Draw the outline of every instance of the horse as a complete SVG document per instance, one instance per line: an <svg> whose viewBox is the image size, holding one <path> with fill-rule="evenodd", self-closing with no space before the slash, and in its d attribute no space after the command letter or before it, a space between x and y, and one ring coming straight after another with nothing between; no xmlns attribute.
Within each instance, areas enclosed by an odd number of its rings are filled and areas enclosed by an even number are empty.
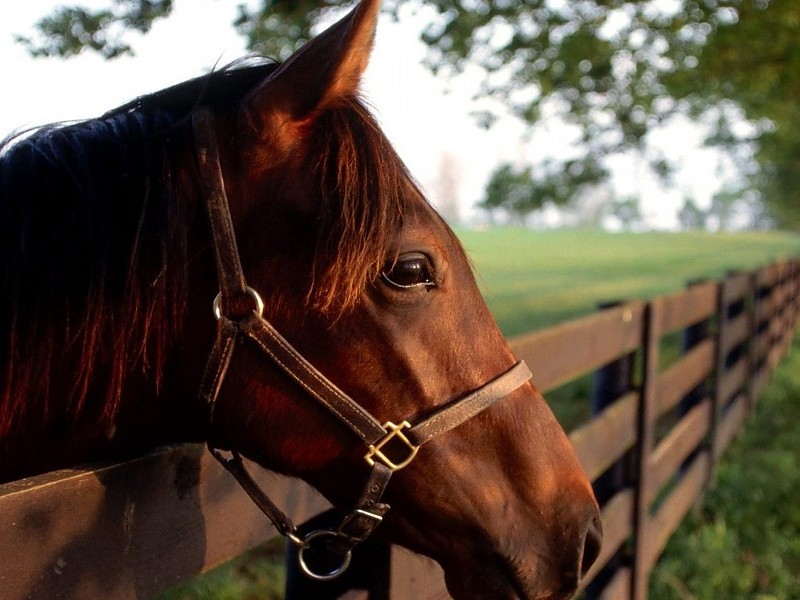
<svg viewBox="0 0 800 600"><path fill-rule="evenodd" d="M283 62L244 61L140 98L89 121L48 126L4 141L0 163L0 480L7 481L95 460L133 456L167 443L204 442L302 554L320 541L343 562L329 573L306 566L311 576L336 576L353 546L371 533L439 561L450 593L456 599L561 599L570 597L599 552L601 532L597 501L567 438L521 362L516 361L480 295L468 258L453 232L435 212L384 135L358 91L375 35L379 0L363 0L347 15ZM338 527L303 537L248 477L242 455L268 469L306 480L348 515Z"/></svg>

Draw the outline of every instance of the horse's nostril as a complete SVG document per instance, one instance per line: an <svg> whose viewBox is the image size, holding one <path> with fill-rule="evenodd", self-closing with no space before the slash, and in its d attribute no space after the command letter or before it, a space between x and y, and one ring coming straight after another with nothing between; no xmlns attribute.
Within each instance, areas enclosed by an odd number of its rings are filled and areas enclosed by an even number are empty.
<svg viewBox="0 0 800 600"><path fill-rule="evenodd" d="M599 555L602 544L602 522L599 515L595 515L590 522L587 529L584 540L584 547L581 562L581 575L584 576L588 571Z"/></svg>

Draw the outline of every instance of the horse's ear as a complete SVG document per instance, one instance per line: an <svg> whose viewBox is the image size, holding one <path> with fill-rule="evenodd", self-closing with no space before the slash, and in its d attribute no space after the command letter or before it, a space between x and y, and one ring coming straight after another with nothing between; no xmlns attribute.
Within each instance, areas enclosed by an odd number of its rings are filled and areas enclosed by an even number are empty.
<svg viewBox="0 0 800 600"><path fill-rule="evenodd" d="M356 94L363 73L367 66L372 48L380 0L362 0L349 14L318 36L308 42L281 65L245 99L245 106L250 120L261 129L271 130L272 134L279 133L274 129L305 121L336 99Z"/></svg>

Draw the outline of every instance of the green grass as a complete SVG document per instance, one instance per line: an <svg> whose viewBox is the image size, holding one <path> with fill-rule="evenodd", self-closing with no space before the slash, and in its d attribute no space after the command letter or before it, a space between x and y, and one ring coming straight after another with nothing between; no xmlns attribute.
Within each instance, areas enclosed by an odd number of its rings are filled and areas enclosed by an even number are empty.
<svg viewBox="0 0 800 600"><path fill-rule="evenodd" d="M790 354L777 369L773 380L762 394L753 418L746 426L740 438L729 448L717 472L716 486L706 495L701 507L685 519L668 544L660 562L650 578L650 600L797 600L800 596L800 445L796 427L800 420L800 338L797 338Z"/></svg>
<svg viewBox="0 0 800 600"><path fill-rule="evenodd" d="M283 565L284 557L284 539L276 538L230 561L221 567L192 579L159 596L159 600L283 600L286 575Z"/></svg>
<svg viewBox="0 0 800 600"><path fill-rule="evenodd" d="M776 259L800 255L800 235L787 233L710 234L694 233L609 234L595 231L537 231L511 228L458 232L475 265L482 291L502 330L508 336L539 329L594 311L600 302L649 297L681 289L690 279L722 277L728 270L754 269ZM786 555L782 547L792 545L783 538L798 537L797 521L788 530L769 530L774 537L761 541L761 546L740 550L728 536L741 536L742 520L750 520L754 535L760 530L760 523L786 507L775 505L780 494L757 513L745 513L735 521L698 516L701 525L710 518L712 528L698 535L703 543L692 541L671 551L675 541L669 547L664 569L659 569L658 583L667 595L653 597L658 600L721 599L788 600L791 596L759 591L754 595L688 593L684 595L678 584L688 577L681 569L696 563L695 576L715 581L715 569L726 567L748 581L777 581L785 561L797 558L797 546ZM281 549L268 545L167 593L160 600L280 599L284 572L274 561ZM587 417L590 382L585 378L547 395L562 424L569 427ZM727 496L721 494L719 504L746 504L751 484L749 473L733 477L736 483ZM792 459L781 450L769 461L779 468L795 470L786 481L799 491L797 455ZM730 467L722 468L717 496L722 492L726 469L735 470L748 463L748 452L732 449ZM800 406L800 375L783 372L789 382L782 393L798 400L794 406ZM798 500L791 498L783 500L795 515L800 512ZM760 433L767 445L772 443L769 423ZM753 569L755 553L766 553ZM794 350L792 364L798 365L800 351ZM782 484L777 473L766 478ZM763 550L763 546L775 546L775 554ZM762 406L772 406L767 398ZM769 494L762 486L759 494ZM791 433L784 438L791 444Z"/></svg>
<svg viewBox="0 0 800 600"><path fill-rule="evenodd" d="M743 270L755 268L773 260L800 255L800 238L797 234L768 232L727 234L685 233L612 234L599 231L568 230L536 231L519 228L504 228L481 231L458 231L459 236L475 264L478 279L490 308L505 334L511 336L546 327L592 311L602 302L651 297L681 289L688 281L700 278L721 278L728 270Z"/></svg>

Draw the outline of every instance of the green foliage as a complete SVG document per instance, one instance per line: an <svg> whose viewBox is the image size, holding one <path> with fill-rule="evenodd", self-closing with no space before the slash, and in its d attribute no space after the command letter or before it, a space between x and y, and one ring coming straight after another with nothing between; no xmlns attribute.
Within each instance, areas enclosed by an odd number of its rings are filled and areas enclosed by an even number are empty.
<svg viewBox="0 0 800 600"><path fill-rule="evenodd" d="M577 199L587 190L607 177L607 170L592 156L557 163L546 161L535 168L530 166L519 168L507 163L500 165L492 174L486 188L485 198L478 206L491 211L498 208L503 208L516 217L521 218L548 205L563 206Z"/></svg>
<svg viewBox="0 0 800 600"><path fill-rule="evenodd" d="M686 230L702 230L706 228L707 216L706 212L697 205L694 199L688 197L684 199L684 203L678 213L678 220L682 228Z"/></svg>
<svg viewBox="0 0 800 600"><path fill-rule="evenodd" d="M712 125L708 143L727 150L739 167L743 178L736 185L756 191L781 224L800 227L800 142L793 129L800 120L800 16L793 1L763 0L682 1L658 3L647 0L584 0L573 2L538 0L428 0L424 3L385 0L385 10L396 17L407 9L433 15L420 36L429 48L426 64L436 73L459 73L469 65L482 67L485 76L478 95L493 98L533 127L546 114L578 127L582 144L582 168L571 170L568 163L559 161L562 179L575 181L555 190L559 195L579 187L581 178L615 154L634 151L650 164L654 173L667 181L674 167L649 142L649 132L679 113ZM19 38L35 56L70 56L89 48L109 58L133 52L125 34L130 30L147 32L154 20L171 15L172 0L108 0L108 9L61 8L40 20L37 39ZM287 57L308 36L309 28L330 10L351 5L351 0L261 0L257 3L242 3L234 24L253 50L278 59ZM736 127L743 115L755 125L748 132ZM481 120L489 125L497 115L483 110ZM752 164L753 149L758 165Z"/></svg>
<svg viewBox="0 0 800 600"><path fill-rule="evenodd" d="M155 20L168 16L172 13L173 0L116 0L108 8L93 10L77 6L60 6L37 22L39 33L36 39L29 37L17 36L16 40L25 46L34 57L50 57L55 56L68 57L76 55L87 49L94 51L107 59L133 53L133 49L125 39L125 35L129 30L147 34Z"/></svg>
<svg viewBox="0 0 800 600"><path fill-rule="evenodd" d="M486 187L486 196L479 206L490 211L497 208L501 207L518 216L524 216L528 213L543 207L543 199L535 193L535 184L530 167L518 169L509 164L503 164L494 171Z"/></svg>
<svg viewBox="0 0 800 600"><path fill-rule="evenodd" d="M238 12L234 25L238 32L246 38L250 50L261 55L280 60L285 60L309 38L312 24L317 21L324 12L324 7L343 3L336 0L324 3L312 0L262 0L259 5L240 3L237 8Z"/></svg>
<svg viewBox="0 0 800 600"><path fill-rule="evenodd" d="M629 197L617 201L612 204L610 208L610 214L617 219L625 230L633 229L642 223L643 219L639 198Z"/></svg>
<svg viewBox="0 0 800 600"><path fill-rule="evenodd" d="M777 370L773 381L761 396L754 420L747 425L740 439L731 446L717 472L716 486L706 495L701 508L685 520L671 539L659 564L651 577L650 599L655 600L724 599L729 600L792 600L800 589L800 505L797 501L797 492L800 488L800 451L798 447L797 424L800 420L800 340L797 340L788 358Z"/></svg>
<svg viewBox="0 0 800 600"><path fill-rule="evenodd" d="M733 147L754 140L759 170L750 174L749 185L758 192L781 223L796 228L800 226L800 142L794 131L800 115L800 16L795 3L782 0L750 0L734 2L719 2L721 17L695 50L697 67L693 69L677 69L665 79L670 94L685 101L697 112L709 107L717 107L718 122L712 143ZM746 116L757 125L755 132L744 135L735 135L724 109L726 100L731 100L743 109ZM742 165L743 172L747 172L747 165Z"/></svg>

